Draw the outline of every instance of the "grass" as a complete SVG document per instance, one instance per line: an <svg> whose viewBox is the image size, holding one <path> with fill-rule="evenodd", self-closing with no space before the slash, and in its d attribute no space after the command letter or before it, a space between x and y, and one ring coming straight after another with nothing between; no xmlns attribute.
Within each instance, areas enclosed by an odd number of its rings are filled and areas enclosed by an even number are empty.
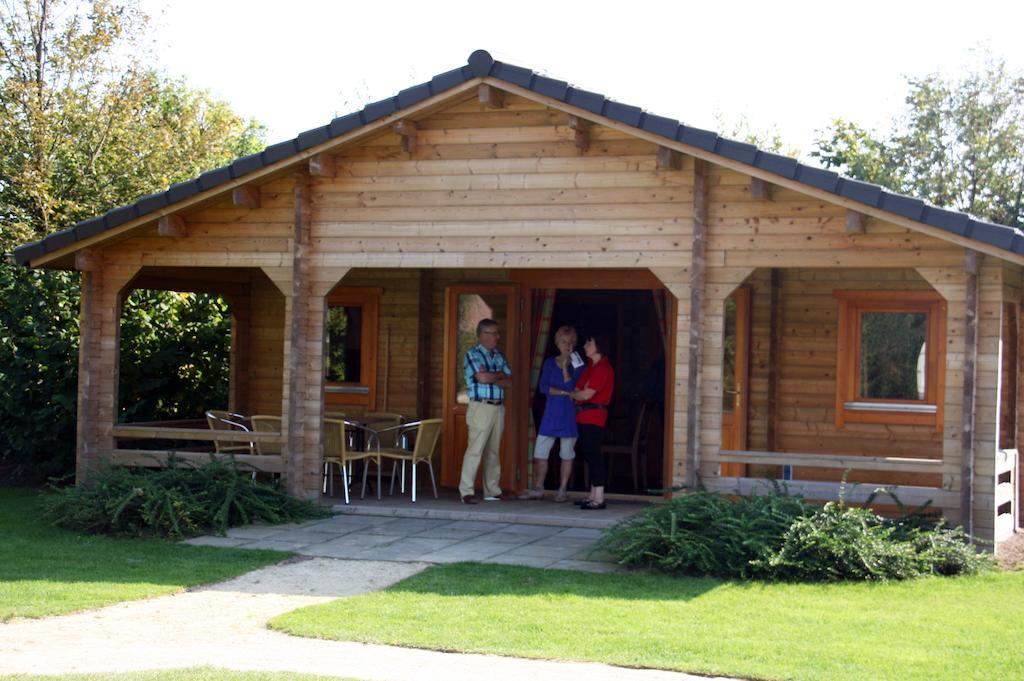
<svg viewBox="0 0 1024 681"><path fill-rule="evenodd" d="M345 681L348 677L325 676L287 672L245 671L238 671L208 667L136 672L54 675L0 675L0 681L182 681Z"/></svg>
<svg viewBox="0 0 1024 681"><path fill-rule="evenodd" d="M909 680L1018 678L1024 666L1024 573L990 573L970 578L930 578L902 583L782 584L671 577L647 574L596 574L464 563L433 567L384 591L297 610L273 619L270 626L290 634L452 651L476 652L536 658L579 660L707 674L769 679L901 679Z"/></svg>
<svg viewBox="0 0 1024 681"><path fill-rule="evenodd" d="M0 536L2 543L0 566L0 623L15 617L41 617L94 608L117 602L171 593L194 585L223 580L286 558L291 554L273 551L240 550L193 546L156 539L118 539L101 536L84 536L53 527L39 517L39 491L0 487Z"/></svg>

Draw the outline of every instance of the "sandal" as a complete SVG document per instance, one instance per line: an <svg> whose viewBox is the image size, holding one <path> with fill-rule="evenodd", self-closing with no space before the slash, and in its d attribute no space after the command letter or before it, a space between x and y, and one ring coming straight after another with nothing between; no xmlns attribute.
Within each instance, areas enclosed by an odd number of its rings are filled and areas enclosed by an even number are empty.
<svg viewBox="0 0 1024 681"><path fill-rule="evenodd" d="M606 509L606 502L596 503L591 500L587 500L586 502L580 505L581 510L601 510Z"/></svg>
<svg viewBox="0 0 1024 681"><path fill-rule="evenodd" d="M589 498L585 498L583 499L579 499L573 502L575 506L579 506L581 507L592 502Z"/></svg>
<svg viewBox="0 0 1024 681"><path fill-rule="evenodd" d="M568 495L563 492L558 492L554 498L554 502L559 503L564 503L568 501Z"/></svg>

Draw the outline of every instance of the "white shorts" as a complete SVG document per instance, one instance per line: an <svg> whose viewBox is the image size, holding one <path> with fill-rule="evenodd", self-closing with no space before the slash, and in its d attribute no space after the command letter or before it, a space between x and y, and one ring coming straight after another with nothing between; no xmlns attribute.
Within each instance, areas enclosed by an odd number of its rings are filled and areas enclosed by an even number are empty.
<svg viewBox="0 0 1024 681"><path fill-rule="evenodd" d="M550 452L556 440L560 440L560 451L559 455L561 460L571 460L575 458L574 446L577 439L576 437L563 437L557 438L552 436L538 435L536 439L534 450L534 458L545 460L549 458Z"/></svg>

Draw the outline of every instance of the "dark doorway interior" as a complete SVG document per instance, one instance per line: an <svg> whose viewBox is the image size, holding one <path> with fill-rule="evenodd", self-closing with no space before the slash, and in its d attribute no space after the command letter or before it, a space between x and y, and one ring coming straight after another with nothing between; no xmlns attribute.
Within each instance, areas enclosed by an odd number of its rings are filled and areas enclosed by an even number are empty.
<svg viewBox="0 0 1024 681"><path fill-rule="evenodd" d="M615 447L617 453L609 455L610 474L607 492L625 494L660 494L663 485L665 389L665 346L655 307L655 300L650 290L571 290L559 289L555 296L546 357L555 354L554 331L563 325L573 326L579 333L578 352L583 355L582 346L587 334L603 333L611 343L610 359L615 370L616 385L604 444ZM570 485L573 490L586 490L583 462L578 458ZM536 424L543 412L545 397L537 393L532 406ZM557 466L550 466L546 488L557 488ZM635 442L637 466L635 481L633 474L632 451Z"/></svg>

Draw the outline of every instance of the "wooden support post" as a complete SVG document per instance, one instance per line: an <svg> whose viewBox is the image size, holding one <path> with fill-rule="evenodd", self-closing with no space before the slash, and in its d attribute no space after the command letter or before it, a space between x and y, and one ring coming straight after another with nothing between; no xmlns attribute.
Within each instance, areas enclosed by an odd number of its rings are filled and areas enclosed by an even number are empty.
<svg viewBox="0 0 1024 681"><path fill-rule="evenodd" d="M973 535L974 475L975 443L975 413L977 380L978 334L978 319L980 288L980 274L982 254L976 251L968 250L965 255L966 286L965 299L963 386L961 421L961 522L967 535Z"/></svg>
<svg viewBox="0 0 1024 681"><path fill-rule="evenodd" d="M309 256L312 209L310 176L305 172L298 172L295 177L294 194L294 210L292 288L289 307L290 317L288 367L288 383L285 387L287 400L286 449L284 453L287 459L286 473L288 492L295 496L303 496L304 456L317 456L316 452L306 452L304 446L306 419L306 403L304 399L307 361L306 357L310 291L309 280L310 260Z"/></svg>
<svg viewBox="0 0 1024 681"><path fill-rule="evenodd" d="M587 121L571 114L568 118L568 127L575 131L575 146L581 153L585 153L590 148L590 123Z"/></svg>
<svg viewBox="0 0 1024 681"><path fill-rule="evenodd" d="M75 269L82 272L99 272L102 268L102 260L96 252L89 248L86 248L75 253Z"/></svg>
<svg viewBox="0 0 1024 681"><path fill-rule="evenodd" d="M682 156L681 152L665 147L659 147L657 155L656 169L661 170L681 170L682 166Z"/></svg>
<svg viewBox="0 0 1024 681"><path fill-rule="evenodd" d="M175 214L170 214L161 217L158 222L158 233L160 236L177 237L183 237L187 236L187 224L185 220L181 215Z"/></svg>
<svg viewBox="0 0 1024 681"><path fill-rule="evenodd" d="M700 406L699 394L703 344L703 308L706 261L708 196L707 163L700 159L695 159L693 190L693 229L690 304L686 426L686 464L685 479L687 486L694 487L698 481L699 456Z"/></svg>
<svg viewBox="0 0 1024 681"><path fill-rule="evenodd" d="M418 126L414 121L408 120L402 120L394 124L394 132L402 137L402 150L410 154L414 153L417 144Z"/></svg>
<svg viewBox="0 0 1024 681"><path fill-rule="evenodd" d="M233 189L232 194L232 200L234 205L251 209L256 209L260 207L261 203L260 188L250 185L244 185Z"/></svg>
<svg viewBox="0 0 1024 681"><path fill-rule="evenodd" d="M780 347L783 336L783 321L781 315L781 276L778 268L772 268L770 274L770 294L769 327L770 338L768 366L768 396L766 438L768 451L776 451L777 443L779 388L778 372L780 357Z"/></svg>
<svg viewBox="0 0 1024 681"><path fill-rule="evenodd" d="M478 94L479 102L488 108L499 109L504 108L504 93L500 90L488 84L481 84L478 89Z"/></svg>
<svg viewBox="0 0 1024 681"><path fill-rule="evenodd" d="M752 177L750 184L750 196L752 200L757 200L766 201L771 200L771 184L760 178Z"/></svg>
<svg viewBox="0 0 1024 681"><path fill-rule="evenodd" d="M336 163L335 156L325 153L320 153L309 158L309 172L311 176L316 177L332 178L336 176Z"/></svg>
<svg viewBox="0 0 1024 681"><path fill-rule="evenodd" d="M847 234L864 234L866 231L866 225L867 217L865 214L849 209L845 210L845 230Z"/></svg>

